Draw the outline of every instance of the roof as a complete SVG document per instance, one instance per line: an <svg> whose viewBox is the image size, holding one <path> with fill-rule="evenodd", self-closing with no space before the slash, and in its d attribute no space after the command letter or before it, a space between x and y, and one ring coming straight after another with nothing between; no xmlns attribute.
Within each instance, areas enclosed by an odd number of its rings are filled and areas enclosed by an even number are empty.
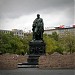
<svg viewBox="0 0 75 75"><path fill-rule="evenodd" d="M55 27L55 29L48 29L43 31L47 31L58 30L70 29L74 29L75 27L63 28Z"/></svg>

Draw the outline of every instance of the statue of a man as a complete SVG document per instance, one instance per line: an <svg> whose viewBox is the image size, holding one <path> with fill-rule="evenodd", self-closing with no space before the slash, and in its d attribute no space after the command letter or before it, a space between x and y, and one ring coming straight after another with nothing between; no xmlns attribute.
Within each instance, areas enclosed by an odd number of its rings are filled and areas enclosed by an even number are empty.
<svg viewBox="0 0 75 75"><path fill-rule="evenodd" d="M43 40L43 38L44 26L43 19L39 17L41 16L38 14L37 13L37 17L33 22L32 28L33 27L32 29L33 33L33 40Z"/></svg>

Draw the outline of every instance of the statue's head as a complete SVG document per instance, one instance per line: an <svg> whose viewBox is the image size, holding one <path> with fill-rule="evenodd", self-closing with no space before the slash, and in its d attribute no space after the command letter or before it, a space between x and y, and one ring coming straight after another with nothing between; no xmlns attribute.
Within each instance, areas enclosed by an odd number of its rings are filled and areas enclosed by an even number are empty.
<svg viewBox="0 0 75 75"><path fill-rule="evenodd" d="M40 18L40 14L37 14L37 18Z"/></svg>

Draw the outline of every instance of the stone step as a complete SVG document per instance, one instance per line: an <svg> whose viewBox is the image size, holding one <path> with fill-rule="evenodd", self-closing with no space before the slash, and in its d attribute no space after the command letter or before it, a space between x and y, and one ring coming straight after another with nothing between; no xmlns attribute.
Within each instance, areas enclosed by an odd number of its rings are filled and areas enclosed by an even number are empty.
<svg viewBox="0 0 75 75"><path fill-rule="evenodd" d="M29 55L27 61L27 62L22 63L18 63L18 68L38 68L38 63L39 55Z"/></svg>
<svg viewBox="0 0 75 75"><path fill-rule="evenodd" d="M38 65L18 65L18 68L38 68Z"/></svg>
<svg viewBox="0 0 75 75"><path fill-rule="evenodd" d="M33 64L25 63L19 63L18 66L18 68L38 68L38 65L37 64Z"/></svg>
<svg viewBox="0 0 75 75"><path fill-rule="evenodd" d="M30 62L25 62L27 63L18 63L18 65L38 65L38 63L32 62L28 63Z"/></svg>

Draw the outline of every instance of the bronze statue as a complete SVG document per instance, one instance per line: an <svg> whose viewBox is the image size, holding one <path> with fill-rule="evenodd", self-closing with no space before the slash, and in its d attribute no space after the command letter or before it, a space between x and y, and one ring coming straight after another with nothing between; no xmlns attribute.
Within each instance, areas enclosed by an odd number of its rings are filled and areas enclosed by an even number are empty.
<svg viewBox="0 0 75 75"><path fill-rule="evenodd" d="M33 33L33 40L43 40L43 38L44 26L43 19L39 17L41 16L38 14L37 13L37 17L33 22L32 28L33 27L32 29Z"/></svg>
<svg viewBox="0 0 75 75"><path fill-rule="evenodd" d="M43 19L39 17L41 16L38 14L37 13L37 17L33 22L32 29L33 33L33 37L32 41L29 42L29 54L32 55L30 54L35 55L40 55L45 54L45 47L46 45L43 39L44 26Z"/></svg>

